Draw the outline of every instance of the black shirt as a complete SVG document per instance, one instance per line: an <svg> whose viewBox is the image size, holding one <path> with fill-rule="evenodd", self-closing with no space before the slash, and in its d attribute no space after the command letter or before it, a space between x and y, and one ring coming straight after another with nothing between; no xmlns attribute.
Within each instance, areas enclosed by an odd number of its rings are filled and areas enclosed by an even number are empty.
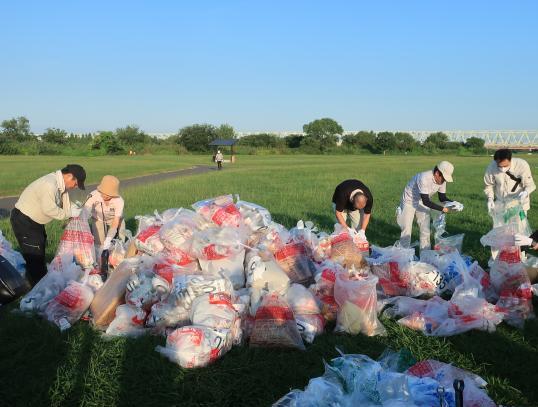
<svg viewBox="0 0 538 407"><path fill-rule="evenodd" d="M333 196L332 201L335 205L337 211L342 212L345 210L353 211L356 210L351 201L350 200L350 196L353 191L359 189L366 195L367 199L367 203L364 209L364 214L370 214L372 209L373 203L373 197L368 187L360 181L354 179L350 179L344 181L337 186L334 192Z"/></svg>

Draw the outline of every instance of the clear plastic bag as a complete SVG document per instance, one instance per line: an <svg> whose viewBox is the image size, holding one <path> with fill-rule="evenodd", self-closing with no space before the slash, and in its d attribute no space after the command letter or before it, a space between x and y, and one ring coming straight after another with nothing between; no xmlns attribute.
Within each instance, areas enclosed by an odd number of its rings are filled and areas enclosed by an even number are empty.
<svg viewBox="0 0 538 407"><path fill-rule="evenodd" d="M192 205L193 209L205 219L219 226L239 227L242 223L242 219L240 211L234 203L232 195L224 195L219 197L198 201Z"/></svg>
<svg viewBox="0 0 538 407"><path fill-rule="evenodd" d="M0 255L4 257L23 277L25 274L25 261L21 254L13 249L11 244L3 235L1 230L0 233Z"/></svg>
<svg viewBox="0 0 538 407"><path fill-rule="evenodd" d="M334 297L334 287L336 279L336 274L341 273L346 273L345 269L337 263L330 260L326 260L318 266L318 271L316 275L316 283L310 286L309 288L316 298L320 307L322 314L327 321L331 321L336 319L338 307Z"/></svg>
<svg viewBox="0 0 538 407"><path fill-rule="evenodd" d="M255 317L254 324L250 338L250 347L284 347L305 350L292 310L284 298L277 293L271 293L264 296L261 304L258 308Z"/></svg>
<svg viewBox="0 0 538 407"><path fill-rule="evenodd" d="M147 316L147 312L139 308L137 308L127 304L123 304L116 307L115 317L109 325L105 332L105 336L113 337L114 336L136 337L145 333L144 324Z"/></svg>
<svg viewBox="0 0 538 407"><path fill-rule="evenodd" d="M367 264L363 256L363 255L368 253L368 243L366 242L364 247L359 247L354 239L354 236L347 230L336 228L335 234L331 235L331 252L330 256L332 260L336 261L346 268L354 267L356 270L364 268Z"/></svg>
<svg viewBox="0 0 538 407"><path fill-rule="evenodd" d="M515 233L520 233L528 236L533 232L528 221L525 211L521 205L521 202L517 199L511 199L507 200L496 200L494 210L489 214L493 219L493 224L494 228L509 224L514 225Z"/></svg>
<svg viewBox="0 0 538 407"><path fill-rule="evenodd" d="M490 272L491 281L498 294L499 298L496 304L496 310L505 314L505 321L509 324L518 328L523 328L525 320L534 316L532 300L532 290L530 281L525 268L522 263L508 263L498 259L494 263Z"/></svg>
<svg viewBox="0 0 538 407"><path fill-rule="evenodd" d="M310 343L314 341L315 336L322 334L324 331L325 321L324 317L320 314L295 314L295 317L298 329L301 336L305 342Z"/></svg>
<svg viewBox="0 0 538 407"><path fill-rule="evenodd" d="M238 316L231 299L230 295L223 293L210 293L198 297L193 301L190 313L191 324L205 326L215 329L232 329Z"/></svg>
<svg viewBox="0 0 538 407"><path fill-rule="evenodd" d="M20 300L20 310L24 312L35 312L42 313L50 301L55 297L66 287L68 282L72 280L75 281L80 279L83 274L81 268L72 261L72 255L68 254L62 257L56 257L49 265L47 274Z"/></svg>
<svg viewBox="0 0 538 407"><path fill-rule="evenodd" d="M288 276L291 282L307 285L313 281L312 274L313 265L307 255L307 251L304 245L300 243L290 243L277 250L274 254L276 261Z"/></svg>
<svg viewBox="0 0 538 407"><path fill-rule="evenodd" d="M92 268L96 262L94 242L94 238L92 234L86 218L82 216L82 217L71 218L69 222L66 226L63 232L57 249L56 256L62 257L65 255L69 254L74 258L75 262L83 268Z"/></svg>
<svg viewBox="0 0 538 407"><path fill-rule="evenodd" d="M377 300L376 285L378 281L378 277L373 275L355 280L351 280L349 276L344 273L336 274L336 281L334 289L335 300L339 306L339 310L337 316L337 324L335 330L338 332L344 332L352 334L362 333L368 336L381 335L387 334L385 329L377 317Z"/></svg>
<svg viewBox="0 0 538 407"><path fill-rule="evenodd" d="M290 280L286 273L281 268L273 258L266 261L262 260L258 251L251 250L246 254L245 258L246 268L245 266L246 278L246 283L247 287L253 287L259 289L266 288L270 291L275 291L282 295L286 293L290 283Z"/></svg>
<svg viewBox="0 0 538 407"><path fill-rule="evenodd" d="M152 329L153 332L159 334L163 334L167 328L176 328L190 324L190 312L181 304L177 304L173 301L162 301L164 302L159 302L153 305L146 321L146 326Z"/></svg>
<svg viewBox="0 0 538 407"><path fill-rule="evenodd" d="M398 245L390 246L383 248L373 245L371 247L371 252L370 257L366 260L372 265L382 264L390 262L396 262L401 264L413 261L415 256L415 248L404 248Z"/></svg>
<svg viewBox="0 0 538 407"><path fill-rule="evenodd" d="M255 231L268 226L272 221L270 213L267 209L263 207L253 203L240 200L237 200L236 205L242 217L243 223L253 231Z"/></svg>
<svg viewBox="0 0 538 407"><path fill-rule="evenodd" d="M295 315L302 314L320 314L320 310L316 301L314 297L310 291L302 285L298 284L292 284L289 288L286 295L287 302L291 306L292 310Z"/></svg>
<svg viewBox="0 0 538 407"><path fill-rule="evenodd" d="M231 342L226 331L220 331L202 326L189 325L173 330L167 337L165 347L158 346L154 349L165 356L173 362L184 368L192 368L203 367L216 360L231 348Z"/></svg>
<svg viewBox="0 0 538 407"><path fill-rule="evenodd" d="M75 322L79 320L84 313L89 308L94 296L93 290L86 285L71 280L66 287L50 301L44 311L45 317L50 321L56 324L62 331L71 327Z"/></svg>

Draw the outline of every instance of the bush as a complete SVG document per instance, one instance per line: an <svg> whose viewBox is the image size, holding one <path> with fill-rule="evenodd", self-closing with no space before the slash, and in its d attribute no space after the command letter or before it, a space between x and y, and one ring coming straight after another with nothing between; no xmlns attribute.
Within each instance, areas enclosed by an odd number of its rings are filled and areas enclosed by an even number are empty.
<svg viewBox="0 0 538 407"><path fill-rule="evenodd" d="M57 144L66 144L68 140L67 137L67 132L63 130L54 128L47 128L45 132L41 137L42 142Z"/></svg>
<svg viewBox="0 0 538 407"><path fill-rule="evenodd" d="M284 141L287 147L292 149L299 148L304 137L303 135L294 134L290 135L289 135L284 138Z"/></svg>
<svg viewBox="0 0 538 407"><path fill-rule="evenodd" d="M179 131L177 140L189 151L207 152L210 151L209 144L213 141L218 138L217 130L214 126L207 124L197 124L189 126L183 128Z"/></svg>
<svg viewBox="0 0 538 407"><path fill-rule="evenodd" d="M284 146L284 140L273 134L263 133L258 134L254 134L242 137L238 140L238 145L242 145L246 146L255 147L271 148L282 147Z"/></svg>
<svg viewBox="0 0 538 407"><path fill-rule="evenodd" d="M16 155L21 154L21 151L15 142L9 142L5 141L7 142L0 142L0 155Z"/></svg>

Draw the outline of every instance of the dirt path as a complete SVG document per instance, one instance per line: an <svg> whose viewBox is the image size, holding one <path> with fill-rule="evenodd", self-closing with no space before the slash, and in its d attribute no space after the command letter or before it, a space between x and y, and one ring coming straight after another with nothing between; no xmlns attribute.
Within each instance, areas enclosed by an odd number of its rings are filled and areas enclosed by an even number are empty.
<svg viewBox="0 0 538 407"><path fill-rule="evenodd" d="M142 176L121 180L121 188L129 188L129 187L142 185L180 177L200 174L215 170L217 167L205 165L198 165L189 168L176 171L166 172ZM7 217L18 199L18 195L13 197L8 197L0 198L0 218ZM89 193L96 188L97 184L86 185L86 189Z"/></svg>

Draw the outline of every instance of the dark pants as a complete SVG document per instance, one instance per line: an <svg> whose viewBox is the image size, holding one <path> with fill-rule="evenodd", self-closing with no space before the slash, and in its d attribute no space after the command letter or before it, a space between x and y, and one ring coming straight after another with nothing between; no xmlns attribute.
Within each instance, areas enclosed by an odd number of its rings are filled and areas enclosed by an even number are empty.
<svg viewBox="0 0 538 407"><path fill-rule="evenodd" d="M13 231L18 242L22 255L26 262L26 278L33 287L47 272L45 257L45 252L47 236L44 225L39 224L15 208L11 212L10 220Z"/></svg>
<svg viewBox="0 0 538 407"><path fill-rule="evenodd" d="M218 168L219 170L222 169L222 161L217 161Z"/></svg>

